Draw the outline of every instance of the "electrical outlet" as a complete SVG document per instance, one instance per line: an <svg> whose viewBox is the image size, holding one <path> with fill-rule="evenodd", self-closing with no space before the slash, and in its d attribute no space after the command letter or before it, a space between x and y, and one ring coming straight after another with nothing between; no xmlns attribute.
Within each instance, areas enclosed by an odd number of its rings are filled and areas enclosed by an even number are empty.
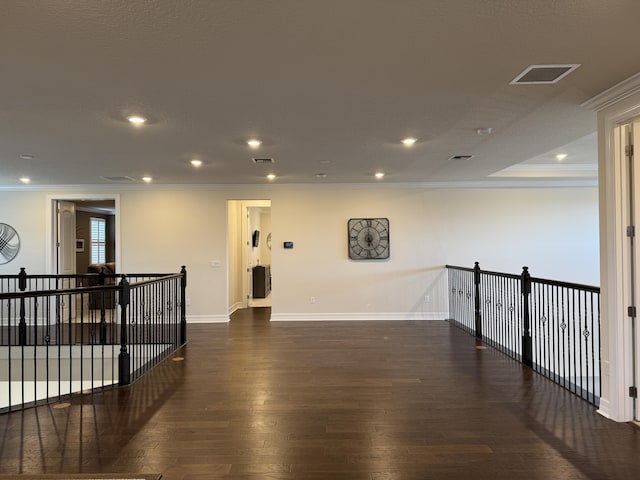
<svg viewBox="0 0 640 480"><path fill-rule="evenodd" d="M311 298L310 296L310 302L311 304L315 304L317 300L316 297L312 296Z"/></svg>
<svg viewBox="0 0 640 480"><path fill-rule="evenodd" d="M191 300L190 298L186 298L186 306L190 306L191 304Z"/></svg>
<svg viewBox="0 0 640 480"><path fill-rule="evenodd" d="M424 303L430 303L431 301L431 300L429 295L425 295L424 298Z"/></svg>

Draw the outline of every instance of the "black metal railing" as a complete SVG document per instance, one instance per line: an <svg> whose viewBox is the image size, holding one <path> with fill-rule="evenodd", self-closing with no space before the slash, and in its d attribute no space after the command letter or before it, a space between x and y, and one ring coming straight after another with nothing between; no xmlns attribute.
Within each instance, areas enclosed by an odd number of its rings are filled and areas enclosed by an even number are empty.
<svg viewBox="0 0 640 480"><path fill-rule="evenodd" d="M601 393L600 289L597 287L531 277L527 267L523 267L522 275L508 274L481 270L477 261L473 269L447 265L449 290L449 320L488 344L518 360L593 404L598 406Z"/></svg>
<svg viewBox="0 0 640 480"><path fill-rule="evenodd" d="M148 274L108 275L104 273L75 275L28 275L23 268L18 275L0 276L0 413L57 400L76 393L128 384L168 356L186 342L186 270L184 266L177 274Z"/></svg>

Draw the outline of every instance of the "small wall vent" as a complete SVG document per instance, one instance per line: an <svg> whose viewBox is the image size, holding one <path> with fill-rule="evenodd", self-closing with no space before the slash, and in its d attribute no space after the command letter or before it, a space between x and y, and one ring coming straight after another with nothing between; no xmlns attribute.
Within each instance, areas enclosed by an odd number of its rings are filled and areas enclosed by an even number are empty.
<svg viewBox="0 0 640 480"><path fill-rule="evenodd" d="M580 64L551 64L547 65L532 65L528 67L513 80L509 83L513 85L532 84L553 84L557 82L568 75L580 66Z"/></svg>
<svg viewBox="0 0 640 480"><path fill-rule="evenodd" d="M272 164L276 161L272 158L252 158L253 163L258 164Z"/></svg>

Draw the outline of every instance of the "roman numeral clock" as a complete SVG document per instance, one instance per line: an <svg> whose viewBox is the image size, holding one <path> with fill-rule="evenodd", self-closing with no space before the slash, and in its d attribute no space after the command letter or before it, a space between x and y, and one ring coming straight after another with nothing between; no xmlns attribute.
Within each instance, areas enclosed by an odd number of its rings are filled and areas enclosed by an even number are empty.
<svg viewBox="0 0 640 480"><path fill-rule="evenodd" d="M353 260L372 260L385 259L389 258L390 249L389 236L389 220L386 218L352 218L348 220L348 248L349 258Z"/></svg>

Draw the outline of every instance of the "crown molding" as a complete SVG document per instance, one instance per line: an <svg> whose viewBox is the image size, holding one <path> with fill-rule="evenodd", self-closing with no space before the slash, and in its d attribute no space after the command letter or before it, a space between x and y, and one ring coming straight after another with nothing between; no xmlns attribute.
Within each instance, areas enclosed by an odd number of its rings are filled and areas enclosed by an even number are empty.
<svg viewBox="0 0 640 480"><path fill-rule="evenodd" d="M571 178L596 179L598 175L598 171L597 164L518 164L502 170L491 175L491 177L502 178Z"/></svg>
<svg viewBox="0 0 640 480"><path fill-rule="evenodd" d="M597 112L602 110L624 99L640 92L640 72L619 83L581 104L581 106Z"/></svg>
<svg viewBox="0 0 640 480"><path fill-rule="evenodd" d="M120 186L95 184L79 185L40 185L18 186L0 186L0 192L44 192L58 195L73 192L91 192L96 197L128 191L236 191L240 190L245 196L253 192L288 190L309 190L313 189L322 190L360 190L393 189L456 189L471 188L475 189L488 188L555 188L594 187L598 185L597 178L578 177L572 178L508 178L497 180L452 181L412 183L379 183L375 184L365 183L325 183L321 185L307 184L289 184L271 185L249 184L170 184L133 186L129 185Z"/></svg>

